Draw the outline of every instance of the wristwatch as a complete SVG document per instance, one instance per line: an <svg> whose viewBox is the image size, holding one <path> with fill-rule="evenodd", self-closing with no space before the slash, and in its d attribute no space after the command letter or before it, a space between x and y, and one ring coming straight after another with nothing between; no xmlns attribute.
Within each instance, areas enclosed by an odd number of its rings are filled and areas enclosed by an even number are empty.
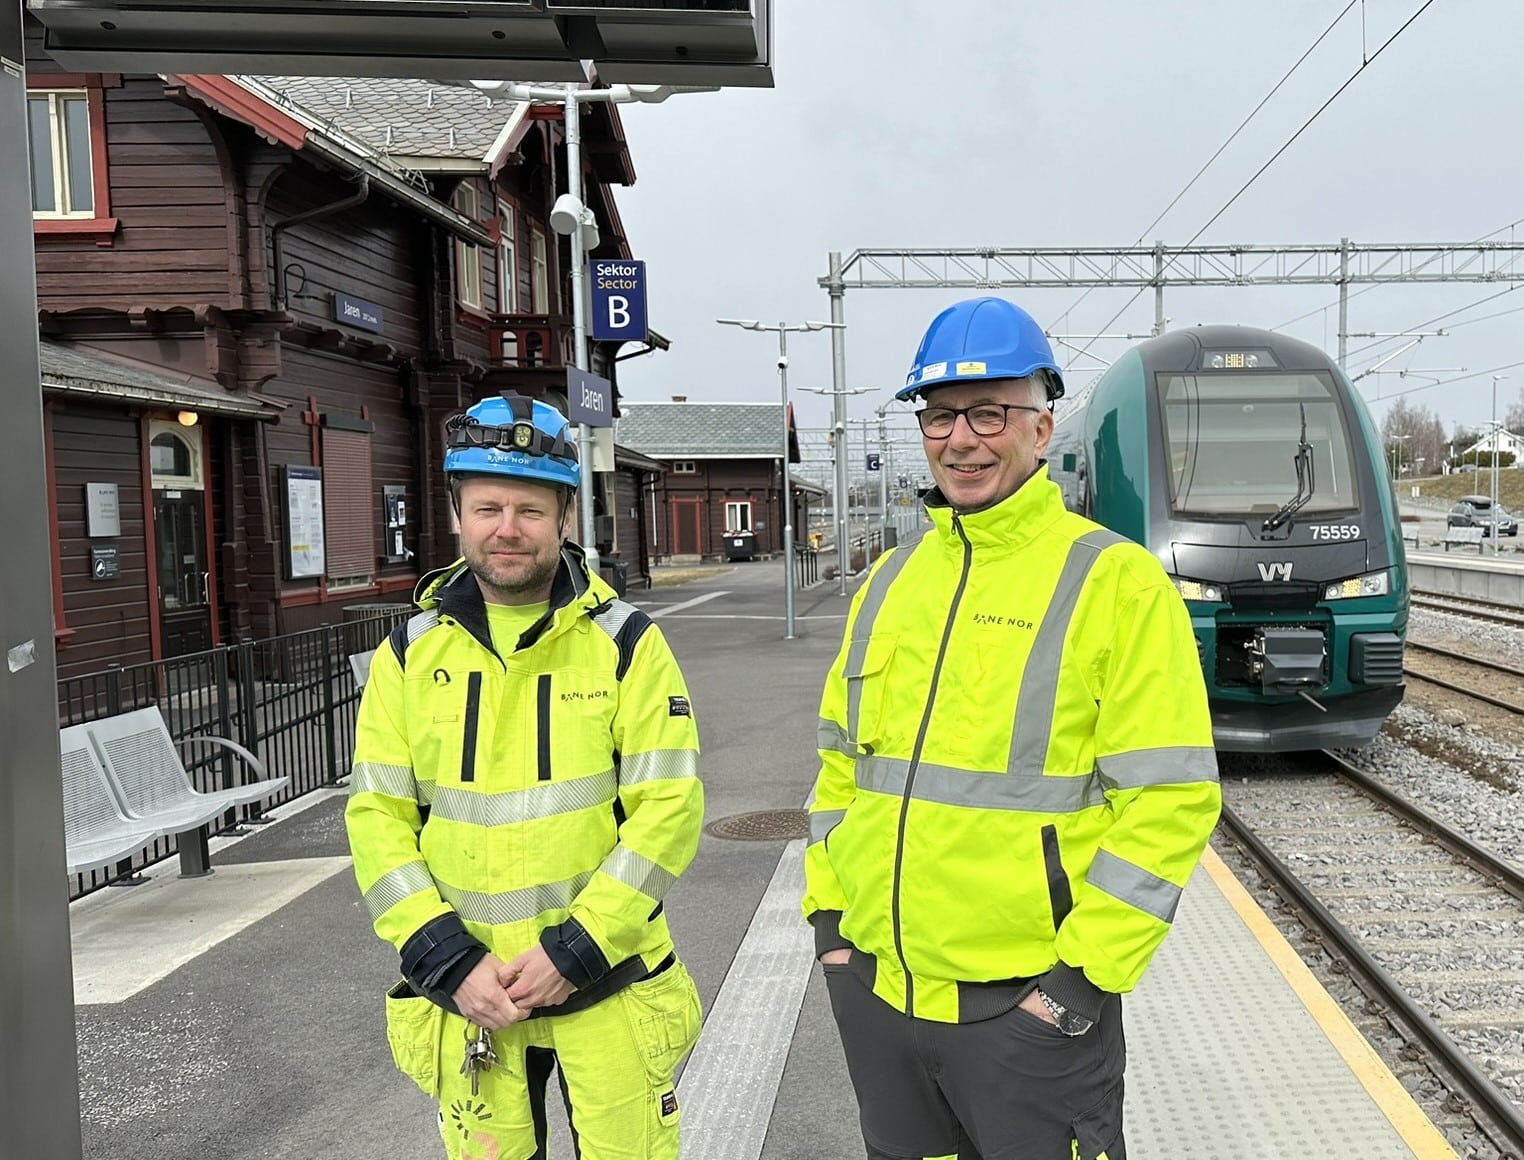
<svg viewBox="0 0 1524 1160"><path fill-rule="evenodd" d="M1076 1012L1071 1011L1054 1000L1039 988L1036 992L1040 1000L1056 1022L1059 1030L1065 1035L1071 1037L1081 1036L1090 1031L1094 1024L1094 1021Z"/></svg>

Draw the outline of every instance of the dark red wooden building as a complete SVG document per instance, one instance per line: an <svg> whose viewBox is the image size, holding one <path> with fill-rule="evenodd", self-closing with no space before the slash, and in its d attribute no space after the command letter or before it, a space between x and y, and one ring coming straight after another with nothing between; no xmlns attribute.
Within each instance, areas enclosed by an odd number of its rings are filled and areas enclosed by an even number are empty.
<svg viewBox="0 0 1524 1160"><path fill-rule="evenodd" d="M755 536L758 555L769 556L783 552L782 486L783 416L779 403L703 402L649 402L624 399L614 433L618 444L659 462L663 469L650 490L650 549L654 558L666 561L725 557L727 533L750 532ZM817 486L792 476L795 545L806 543L809 507L826 494ZM791 407L788 418L788 462L801 461Z"/></svg>
<svg viewBox="0 0 1524 1160"><path fill-rule="evenodd" d="M493 104L477 92L422 81L257 77L73 75L56 69L34 38L27 58L35 230L61 676L339 621L346 606L406 601L422 571L454 559L457 549L439 463L446 417L503 388L548 398L562 407L571 343L568 247L548 226L549 208L567 183L560 108ZM585 197L600 222L600 257L631 257L611 191L635 179L616 109L600 102L583 112ZM626 560L634 583L648 575L644 506L624 501L648 494L655 463L623 451L616 471L598 477L600 546ZM616 379L618 349L594 343L593 371Z"/></svg>

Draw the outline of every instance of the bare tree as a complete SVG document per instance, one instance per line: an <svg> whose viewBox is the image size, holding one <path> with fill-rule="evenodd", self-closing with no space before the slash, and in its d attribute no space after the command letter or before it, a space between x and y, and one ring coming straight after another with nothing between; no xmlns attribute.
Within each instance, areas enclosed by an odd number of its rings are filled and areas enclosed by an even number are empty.
<svg viewBox="0 0 1524 1160"><path fill-rule="evenodd" d="M1425 407L1414 404L1400 397L1387 410L1382 423L1382 435L1389 471L1398 471L1402 474L1438 474L1440 464L1448 454L1449 444L1438 416Z"/></svg>
<svg viewBox="0 0 1524 1160"><path fill-rule="evenodd" d="M1524 434L1524 388L1521 388L1518 399L1509 408L1503 421L1506 429L1516 434Z"/></svg>

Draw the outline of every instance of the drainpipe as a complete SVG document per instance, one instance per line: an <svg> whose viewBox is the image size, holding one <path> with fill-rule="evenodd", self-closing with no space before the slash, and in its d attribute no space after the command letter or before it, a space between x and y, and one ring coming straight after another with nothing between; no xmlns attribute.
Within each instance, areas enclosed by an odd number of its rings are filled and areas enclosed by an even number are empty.
<svg viewBox="0 0 1524 1160"><path fill-rule="evenodd" d="M362 172L357 175L355 193L332 203L312 208L284 219L270 228L271 235L275 285L274 305L277 310L284 310L286 306L286 279L281 247L281 233L290 227L356 207L368 200L370 190L370 179L368 174Z"/></svg>

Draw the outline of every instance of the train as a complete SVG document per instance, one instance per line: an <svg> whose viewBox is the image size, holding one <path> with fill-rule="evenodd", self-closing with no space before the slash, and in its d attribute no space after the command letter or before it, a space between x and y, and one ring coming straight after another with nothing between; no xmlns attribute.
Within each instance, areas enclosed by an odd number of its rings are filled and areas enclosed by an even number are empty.
<svg viewBox="0 0 1524 1160"><path fill-rule="evenodd" d="M1380 437L1364 402L1335 361L1314 345L1274 332L1239 326L1211 325L1165 332L1130 349L1059 419L1048 452L1049 471L1071 509L1145 546L1163 563L1188 608L1210 700L1215 743L1223 751L1267 752L1362 746L1371 742L1403 696L1403 656L1409 605L1409 583L1395 491L1387 472Z"/></svg>

